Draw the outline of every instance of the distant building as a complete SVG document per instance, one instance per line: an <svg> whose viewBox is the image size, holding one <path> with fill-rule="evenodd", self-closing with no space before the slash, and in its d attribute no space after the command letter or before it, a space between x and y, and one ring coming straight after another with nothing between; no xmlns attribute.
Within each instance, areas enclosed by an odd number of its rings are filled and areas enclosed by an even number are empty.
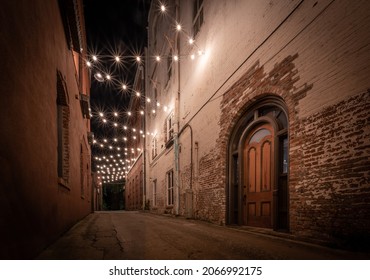
<svg viewBox="0 0 370 280"><path fill-rule="evenodd" d="M370 1L259 1L193 0L189 1L153 1L149 14L148 39L148 56L146 68L146 81L147 96L152 102L146 104L146 130L152 135L145 140L148 153L146 163L146 194L153 212L179 215L220 224L232 224L283 231L296 237L339 245L363 247L370 233L370 187L369 183L370 149L369 109L370 105L370 11Z"/></svg>
<svg viewBox="0 0 370 280"><path fill-rule="evenodd" d="M128 119L128 129L132 131L126 134L128 138L125 152L125 156L130 162L126 164L127 168L125 191L125 210L141 210L145 208L144 193L145 188L144 183L145 183L144 176L144 159L145 155L144 152L145 129L144 122L145 118L144 113L144 109L145 99L143 98L144 94L144 68L142 64L138 69L136 73L133 87L135 96L130 99L129 110L131 115Z"/></svg>
<svg viewBox="0 0 370 280"><path fill-rule="evenodd" d="M48 1L37 0L21 2L5 1L2 5L0 13L0 32L2 40L0 47L0 82L1 86L0 103L0 125L1 129L0 146L0 207L1 223L0 240L1 244L0 259L31 259L75 223L90 213L92 209L92 200L90 160L90 126L89 97L90 87L89 74L84 64L87 51L82 0Z"/></svg>

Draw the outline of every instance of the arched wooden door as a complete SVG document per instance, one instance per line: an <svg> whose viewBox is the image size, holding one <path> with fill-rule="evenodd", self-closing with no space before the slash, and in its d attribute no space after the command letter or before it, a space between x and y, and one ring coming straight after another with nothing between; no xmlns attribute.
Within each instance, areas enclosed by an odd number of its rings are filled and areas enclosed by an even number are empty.
<svg viewBox="0 0 370 280"><path fill-rule="evenodd" d="M244 168L243 172L244 176L243 199L243 221L245 225L257 227L272 228L273 205L274 151L274 128L269 124L265 123L254 128L248 134L244 146Z"/></svg>

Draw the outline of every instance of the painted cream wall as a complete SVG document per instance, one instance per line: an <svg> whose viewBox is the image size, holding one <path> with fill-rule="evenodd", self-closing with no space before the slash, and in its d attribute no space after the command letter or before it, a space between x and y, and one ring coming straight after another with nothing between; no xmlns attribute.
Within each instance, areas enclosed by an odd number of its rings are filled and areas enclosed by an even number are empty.
<svg viewBox="0 0 370 280"><path fill-rule="evenodd" d="M183 31L180 36L180 61L171 77L175 80L180 75L179 105L178 109L179 123L179 165L180 215L186 215L189 199L193 217L222 224L226 222L227 154L228 135L232 132L221 130L233 128L223 124L225 114L237 118L242 115L241 110L264 94L271 93L284 99L289 110L289 130L291 135L290 157L296 166L291 166L290 191L292 196L290 217L292 233L325 239L335 230L325 225L327 232L323 233L316 229L325 227L311 217L308 213L316 212L329 220L338 218L330 215L325 207L330 202L320 200L321 195L327 198L330 191L334 195L344 196L346 186L331 186L330 180L339 180L335 172L328 166L322 166L332 177L319 180L321 168L313 169L308 166L316 159L321 163L331 158L338 158L338 165L358 167L358 173L347 179L353 185L358 185L357 193L365 190L363 164L344 164L336 151L324 156L305 136L314 132L305 129L316 131L317 143L330 149L331 145L323 128L328 129L324 119L315 116L324 116L330 112L336 112L335 117L346 111L345 106L354 106L355 102L361 102L369 88L370 61L369 12L370 5L368 1L349 2L344 0L304 1L255 1L251 0L217 1L204 0L204 22L195 40L197 47L187 45L187 35ZM352 119L358 118L353 133L346 130L349 146L344 145L334 131L336 147L350 159L366 153L363 142L369 132L366 122L366 112L356 112ZM155 176L163 178L164 174L175 162L174 153L170 151L148 168ZM180 15L179 19L185 31L191 30L192 1L170 1L171 6L179 3ZM173 79L161 102L177 99L177 84ZM291 68L291 77L278 77L274 85L274 71L285 67ZM245 86L239 86L249 72L252 79L261 79ZM188 57L198 49L206 51L204 55L193 60ZM166 29L163 25L157 34L165 34L174 28L173 24ZM332 124L339 129L346 120L342 118L341 123ZM343 224L339 231L352 231ZM334 200L335 207L345 207ZM261 71L260 77L254 73L256 69ZM164 118L162 114L158 121L163 124ZM233 100L229 95L230 91L236 96ZM159 77L167 72L157 71ZM190 147L192 130L193 148ZM151 16L159 11L152 9ZM225 98L232 101L228 106ZM353 199L352 193L345 198ZM290 80L289 87L283 83ZM300 165L304 161L308 167ZM149 53L151 39L149 34ZM368 211L365 205L362 211ZM256 88L255 83L262 86ZM306 192L307 185L310 190Z"/></svg>

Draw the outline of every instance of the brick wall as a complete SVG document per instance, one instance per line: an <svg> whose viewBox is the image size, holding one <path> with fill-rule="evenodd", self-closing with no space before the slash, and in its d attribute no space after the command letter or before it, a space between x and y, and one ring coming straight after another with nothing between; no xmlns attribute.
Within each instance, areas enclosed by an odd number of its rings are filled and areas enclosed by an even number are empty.
<svg viewBox="0 0 370 280"><path fill-rule="evenodd" d="M346 99L317 113L303 119L297 125L295 140L291 145L291 168L296 170L290 176L291 192L291 226L294 233L346 245L365 246L365 241L370 232L370 186L369 182L370 164L370 132L369 128L370 96L370 90ZM294 149L296 143L299 149Z"/></svg>

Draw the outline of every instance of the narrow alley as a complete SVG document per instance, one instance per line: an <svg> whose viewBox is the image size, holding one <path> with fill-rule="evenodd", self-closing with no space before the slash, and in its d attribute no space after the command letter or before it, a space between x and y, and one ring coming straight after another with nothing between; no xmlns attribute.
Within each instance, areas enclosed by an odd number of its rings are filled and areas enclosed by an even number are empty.
<svg viewBox="0 0 370 280"><path fill-rule="evenodd" d="M287 260L342 259L366 259L370 257L364 254L331 249L324 247L264 234L249 232L245 230L219 226L205 222L157 215L135 211L102 211L91 214L77 224L52 245L39 255L37 259L53 259L57 260L64 259L89 259L107 260L120 259L143 260L203 260L208 259L212 260L223 259L273 259Z"/></svg>

